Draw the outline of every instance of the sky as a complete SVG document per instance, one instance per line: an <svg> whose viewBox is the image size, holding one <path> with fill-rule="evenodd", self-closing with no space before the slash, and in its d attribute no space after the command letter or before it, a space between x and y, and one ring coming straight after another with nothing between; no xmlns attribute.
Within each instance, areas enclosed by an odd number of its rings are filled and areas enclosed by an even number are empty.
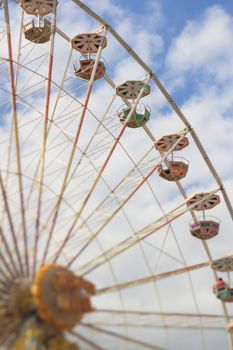
<svg viewBox="0 0 233 350"><path fill-rule="evenodd" d="M193 127L224 184L231 202L233 197L232 151L233 145L233 1L150 0L140 1L86 0L85 4L107 21L146 63L160 80ZM114 141L120 130L117 113L123 102L117 97L110 106L114 91L103 79L94 84L79 143L72 164L73 175L65 192L48 258L51 259L69 227L71 219L79 209ZM67 166L71 147L87 91L87 83L74 78L73 63L79 61L79 53L72 53L63 88L64 94L56 107L56 99L70 50L70 44L57 35L55 39L55 47L50 108L50 118L54 109L54 120L48 140L46 153L42 221L46 228L40 241L39 260L42 256L48 230L47 223L51 218L48 214L56 201ZM190 214L185 214L173 222L170 228L166 227L113 259L111 265L105 264L87 275L100 289L111 285L170 271L189 265L205 262L208 258L201 242L190 235L188 226L192 218ZM27 213L29 236L29 242L33 245L33 229L38 195L36 189L29 195L41 149L49 44L33 47L24 38L20 61L25 66L18 71L17 96L25 196L31 198ZM96 296L92 302L97 309L119 309L161 312L172 312L222 314L221 305L212 292L213 276L209 267L191 273L124 290L120 294L116 292ZM175 184L167 182L154 173L149 180L130 200L124 207L102 230L98 237L81 256L72 269L79 271L93 259L130 237L185 201ZM130 179L136 162L147 173L160 158L143 129L129 129L125 132L82 215L94 232L110 213L112 202L115 209L137 182L135 178L126 184L122 195L120 186L122 179ZM169 350L204 349L227 349L228 343L226 332L221 330L171 330L128 327L128 335ZM143 79L147 74L108 33L108 44L101 54L105 61L108 75L117 86L128 79ZM141 101L151 107L151 118L147 126L156 139L164 135L178 132L185 127L151 80L151 94ZM181 183L187 195L214 190L218 187L189 133L188 136L190 145L179 154L189 160L189 171ZM69 37L97 29L100 25L89 17L70 0L65 0L58 5L57 25ZM208 214L221 219L220 234L207 242L213 260L232 253L232 222L223 198L219 193L222 202ZM10 130L10 84L5 61L0 84L1 138L1 168L4 174L9 152L8 137ZM60 263L66 263L70 258L90 237L86 225L79 222L61 257ZM13 148L8 193L16 225L20 225L19 204L17 197L16 155ZM10 1L10 10L14 60L17 60L20 15L19 6ZM103 123L102 133L97 134L87 153L91 162L82 154L101 118ZM107 350L117 349L111 337L94 334L92 338L104 343ZM117 345L123 349L142 349L142 346L128 345L123 341ZM114 326L114 316L110 329L125 334L125 329ZM0 51L0 57L7 57L7 47L2 45ZM228 312L232 316L233 308L228 305ZM105 205L94 211L105 199ZM113 188L118 198L112 199ZM82 329L83 334L87 336L89 331ZM7 230L6 218L2 225ZM79 172L74 168L79 163ZM101 314L103 323L107 319ZM22 240L19 247L23 251ZM38 74L31 74L35 69ZM99 147L104 144L102 151Z"/></svg>

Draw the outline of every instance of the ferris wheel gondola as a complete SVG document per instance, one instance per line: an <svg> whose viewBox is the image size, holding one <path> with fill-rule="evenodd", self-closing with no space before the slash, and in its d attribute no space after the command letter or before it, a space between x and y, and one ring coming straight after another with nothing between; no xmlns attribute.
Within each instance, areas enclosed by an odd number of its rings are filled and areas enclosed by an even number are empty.
<svg viewBox="0 0 233 350"><path fill-rule="evenodd" d="M173 152L182 150L189 145L188 137L182 137L178 134L172 134L170 135L166 135L162 137L157 141L155 143L155 148L161 152L168 152L171 147L172 151L170 158L161 163L158 172L159 176L169 181L176 181L180 180L186 176L188 171L189 165L189 161L182 157L174 157Z"/></svg>
<svg viewBox="0 0 233 350"><path fill-rule="evenodd" d="M207 199L209 200L204 201L200 204L195 205L193 209L195 211L201 211L203 212L203 216L196 219L195 222L190 223L190 231L193 236L200 239L205 240L210 239L216 236L219 232L219 228L220 224L218 219L211 217L209 217L205 215L205 211L213 208L220 203L220 198L219 196L214 194ZM199 193L194 195L186 201L188 206L194 204L197 202L207 194L205 193Z"/></svg>
<svg viewBox="0 0 233 350"><path fill-rule="evenodd" d="M31 1L21 0L20 5L25 12L30 15L34 16L31 21L26 23L23 28L24 34L26 39L32 42L37 44L41 44L45 43L49 41L51 36L51 22L46 19L45 16L51 14L53 11L53 6L58 6L58 1L54 1L56 2L46 0L40 1L34 2L36 1Z"/></svg>
<svg viewBox="0 0 233 350"><path fill-rule="evenodd" d="M213 290L217 298L218 298L224 302L233 302L233 289L231 286L231 274L233 271L233 259L232 255L229 255L229 256L216 260L211 264L212 269L221 272L226 272L228 277L228 282L224 282L223 278L219 278L218 282L213 286Z"/></svg>
<svg viewBox="0 0 233 350"><path fill-rule="evenodd" d="M71 40L71 44L73 49L79 52L83 55L79 61L79 64L76 60L73 65L76 77L85 80L90 80L95 63L95 55L98 51L103 49L107 46L107 42L106 37L97 33L85 33L77 35ZM94 80L102 79L106 70L106 65L103 60L99 58L97 64Z"/></svg>

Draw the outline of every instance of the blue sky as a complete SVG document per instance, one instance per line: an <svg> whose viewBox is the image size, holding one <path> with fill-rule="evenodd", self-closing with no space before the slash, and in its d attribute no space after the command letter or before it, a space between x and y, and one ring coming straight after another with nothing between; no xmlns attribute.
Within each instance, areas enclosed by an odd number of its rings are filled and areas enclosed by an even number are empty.
<svg viewBox="0 0 233 350"><path fill-rule="evenodd" d="M225 8L228 13L233 13L233 3L229 0L214 1L210 0L174 0L176 1L168 0L163 0L161 1L154 1L154 3L159 3L165 17L169 22L171 28L177 31L183 26L186 21L191 20L198 16L208 7L215 5L219 5ZM151 5L149 1L133 1L131 0L127 1L119 0L113 2L113 3L131 11L134 13L145 13L145 16L149 16L147 12ZM167 31L169 31L169 26L167 26Z"/></svg>
<svg viewBox="0 0 233 350"><path fill-rule="evenodd" d="M111 1L111 6L109 6L110 2L106 0L102 2L101 6L92 0L90 0L85 3L98 12L116 29L121 32L123 38L130 41L131 46L137 50L140 45L137 38L137 33L143 30L148 37L147 41L147 46L148 50L140 52L140 56L145 59L145 62L150 66L169 89L170 84L166 82L172 78L168 74L173 70L173 78L178 79L178 73L175 78L175 62L173 68L168 60L175 43L188 27L193 25L195 27L190 34L188 40L190 40L188 50L191 45L192 36L197 32L199 27L205 29L205 23L210 19L210 25L214 25L215 15L219 17L219 33L223 29L221 22L224 15L230 19L233 14L233 5L231 1L223 0L218 2L209 0L203 1L186 1L182 0L174 1L162 0L154 1L150 0L144 1ZM206 73L205 61L194 69L189 69L188 87L185 83L182 90L180 86L171 91L177 102L182 103L192 94L205 83L211 83L216 81L214 74L210 72ZM221 38L215 38L215 33L211 38L211 31L208 38L210 44L212 41L214 47L220 46ZM199 52L197 47L197 53L195 50L196 60L202 55L203 47ZM150 37L153 33L158 42L153 43ZM216 61L216 69L218 69L217 64L220 65L224 58ZM131 35L127 32L129 24L131 27ZM220 57L220 53L213 49L216 54ZM208 52L208 47L204 47L204 51ZM201 40L202 35L201 30L199 34ZM218 80L218 84L225 83ZM223 12L218 16L218 11ZM116 13L121 9L122 13ZM184 52L187 49L183 47ZM180 68L177 64L178 71ZM227 47L223 47L223 51ZM182 75L181 80L184 80ZM226 34L222 32L223 36ZM211 56L211 49L209 51Z"/></svg>

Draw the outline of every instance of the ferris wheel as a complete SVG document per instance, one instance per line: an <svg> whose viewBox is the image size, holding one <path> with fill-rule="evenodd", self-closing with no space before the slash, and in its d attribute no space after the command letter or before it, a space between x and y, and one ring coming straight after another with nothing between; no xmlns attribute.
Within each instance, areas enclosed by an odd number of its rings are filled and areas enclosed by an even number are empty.
<svg viewBox="0 0 233 350"><path fill-rule="evenodd" d="M231 278L233 259L229 234L233 211L226 189L191 123L182 112L153 71L110 25L81 1L33 0L2 0L0 4L0 82L0 141L1 145L0 188L1 201L0 224L0 349L21 350L136 349L213 349L213 345L218 343L233 349L233 285ZM166 123L156 106L158 99L163 99L164 110L172 115ZM201 173L206 178L204 187L194 181ZM195 153L195 160L189 157Z"/></svg>

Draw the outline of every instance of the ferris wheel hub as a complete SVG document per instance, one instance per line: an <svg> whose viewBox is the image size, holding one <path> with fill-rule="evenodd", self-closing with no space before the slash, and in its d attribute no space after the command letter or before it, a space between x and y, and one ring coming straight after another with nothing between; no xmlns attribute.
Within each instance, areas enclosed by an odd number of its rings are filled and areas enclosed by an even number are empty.
<svg viewBox="0 0 233 350"><path fill-rule="evenodd" d="M27 279L16 279L11 285L9 289L9 300L7 304L7 308L9 312L13 314L15 318L22 318L27 317L28 314L33 311L34 308L32 298L30 281Z"/></svg>
<svg viewBox="0 0 233 350"><path fill-rule="evenodd" d="M24 350L26 349L31 350L35 349L40 350L78 350L80 349L78 345L72 342L65 338L65 335L61 332L49 326L44 324L37 319L33 317L25 321L22 327L20 334L13 341L8 343L7 350Z"/></svg>
<svg viewBox="0 0 233 350"><path fill-rule="evenodd" d="M79 323L85 313L90 312L94 310L89 297L95 293L95 288L93 284L81 277L76 276L74 273L61 266L53 264L49 264L43 266L37 273L33 283L32 289L33 301L36 307L37 313L42 320L56 329L63 331L70 330Z"/></svg>

